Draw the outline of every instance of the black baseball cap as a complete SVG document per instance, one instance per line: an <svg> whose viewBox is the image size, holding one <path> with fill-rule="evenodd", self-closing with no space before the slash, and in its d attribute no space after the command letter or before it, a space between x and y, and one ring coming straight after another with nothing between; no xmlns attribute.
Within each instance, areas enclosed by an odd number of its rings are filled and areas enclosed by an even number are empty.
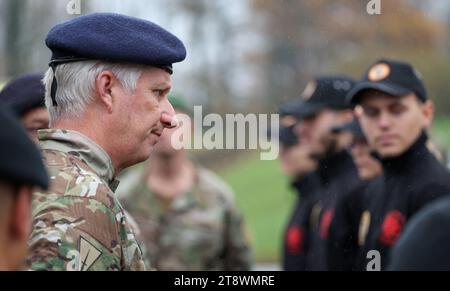
<svg viewBox="0 0 450 291"><path fill-rule="evenodd" d="M353 105L357 105L360 101L362 93L367 90L377 90L395 97L399 97L414 93L422 101L427 101L427 95L425 87L420 74L409 63L393 60L383 59L376 62L372 65L364 76L362 80L358 82L355 86L349 93L347 97L349 102Z"/></svg>
<svg viewBox="0 0 450 291"><path fill-rule="evenodd" d="M315 78L309 82L301 96L301 97L289 103L284 104L280 109L283 114L296 116L296 117L301 119L318 113L326 108L341 110L351 108L351 104L349 104L346 97L355 84L354 80L346 76L340 75L335 76L323 76Z"/></svg>

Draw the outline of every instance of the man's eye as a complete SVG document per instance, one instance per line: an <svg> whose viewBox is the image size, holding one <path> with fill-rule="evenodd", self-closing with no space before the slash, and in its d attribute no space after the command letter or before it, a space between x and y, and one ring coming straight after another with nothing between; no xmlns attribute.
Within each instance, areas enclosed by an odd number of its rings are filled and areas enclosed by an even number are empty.
<svg viewBox="0 0 450 291"><path fill-rule="evenodd" d="M397 114L401 114L404 111L404 107L402 106L396 106L392 107L390 111L394 114L399 115Z"/></svg>
<svg viewBox="0 0 450 291"><path fill-rule="evenodd" d="M376 117L378 115L378 111L370 108L368 108L364 109L365 116L366 115L370 117Z"/></svg>
<svg viewBox="0 0 450 291"><path fill-rule="evenodd" d="M156 96L156 97L160 98L164 96L164 90L155 90L153 91Z"/></svg>

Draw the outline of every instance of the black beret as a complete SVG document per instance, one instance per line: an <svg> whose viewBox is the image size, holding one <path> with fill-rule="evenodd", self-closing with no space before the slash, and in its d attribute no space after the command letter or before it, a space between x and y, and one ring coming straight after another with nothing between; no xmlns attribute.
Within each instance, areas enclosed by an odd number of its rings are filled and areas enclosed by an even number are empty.
<svg viewBox="0 0 450 291"><path fill-rule="evenodd" d="M24 184L34 186L39 186L47 190L49 184L49 178L40 153L37 147L29 137L16 118L11 115L4 107L0 107L0 179L9 182L20 185Z"/></svg>
<svg viewBox="0 0 450 291"><path fill-rule="evenodd" d="M50 30L46 39L46 44L52 52L51 65L84 60L99 60L139 64L160 67L172 74L172 64L183 61L186 56L186 50L184 44L175 36L161 27L149 21L123 15L111 13L95 13L77 17L71 20L57 25Z"/></svg>
<svg viewBox="0 0 450 291"><path fill-rule="evenodd" d="M42 83L43 74L26 74L28 75L23 75L9 82L0 93L0 103L11 108L13 112L19 116L22 116L33 109L40 107L45 107L45 89Z"/></svg>

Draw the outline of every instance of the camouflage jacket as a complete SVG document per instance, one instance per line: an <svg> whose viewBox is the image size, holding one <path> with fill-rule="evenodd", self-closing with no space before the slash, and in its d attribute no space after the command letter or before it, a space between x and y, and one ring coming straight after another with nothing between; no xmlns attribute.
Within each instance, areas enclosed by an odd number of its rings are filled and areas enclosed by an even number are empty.
<svg viewBox="0 0 450 291"><path fill-rule="evenodd" d="M108 155L97 145L86 137L76 132L63 130L40 130L39 137L44 159L47 165L51 181L51 188L46 192L38 192L33 195L33 227L30 239L30 254L27 261L30 270L145 270L145 265L142 258L142 253L131 228L128 223L122 207L113 192L119 184L114 178L112 163Z"/></svg>
<svg viewBox="0 0 450 291"><path fill-rule="evenodd" d="M196 181L194 187L171 203L169 207L164 207L161 201L152 193L146 182L146 171L142 168L135 168L135 175L140 175L139 181L131 191L129 195L123 198L123 205L137 221L141 232L140 239L144 243L152 264L157 270L165 271L232 270L230 271L250 270L252 259L247 233L244 229L243 219L236 208L233 201L233 194L225 184L215 175L211 172L201 168L196 169Z"/></svg>

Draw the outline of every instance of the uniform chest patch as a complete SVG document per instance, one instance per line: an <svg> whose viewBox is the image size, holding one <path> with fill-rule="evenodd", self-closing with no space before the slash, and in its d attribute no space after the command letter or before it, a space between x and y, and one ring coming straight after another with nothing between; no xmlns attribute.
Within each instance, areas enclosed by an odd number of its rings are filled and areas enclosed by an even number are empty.
<svg viewBox="0 0 450 291"><path fill-rule="evenodd" d="M329 230L333 217L333 210L329 209L326 209L324 213L321 220L320 229L320 235L322 239L327 239L329 236Z"/></svg>
<svg viewBox="0 0 450 291"><path fill-rule="evenodd" d="M365 243L366 238L370 225L371 220L371 216L370 212L366 210L363 213L361 216L359 227L358 236L358 244L359 246L363 246Z"/></svg>
<svg viewBox="0 0 450 291"><path fill-rule="evenodd" d="M88 241L82 237L80 237L79 245L80 261L80 271L88 271L101 255L102 254L100 250L99 250L93 245Z"/></svg>
<svg viewBox="0 0 450 291"><path fill-rule="evenodd" d="M390 246L394 245L401 233L404 227L406 220L404 216L401 212L397 210L393 210L388 213L385 217L381 229L381 233L379 238L380 242L385 245Z"/></svg>
<svg viewBox="0 0 450 291"><path fill-rule="evenodd" d="M289 228L286 234L286 246L289 253L294 255L298 255L303 252L304 236L304 232L302 228L296 225L294 225Z"/></svg>

